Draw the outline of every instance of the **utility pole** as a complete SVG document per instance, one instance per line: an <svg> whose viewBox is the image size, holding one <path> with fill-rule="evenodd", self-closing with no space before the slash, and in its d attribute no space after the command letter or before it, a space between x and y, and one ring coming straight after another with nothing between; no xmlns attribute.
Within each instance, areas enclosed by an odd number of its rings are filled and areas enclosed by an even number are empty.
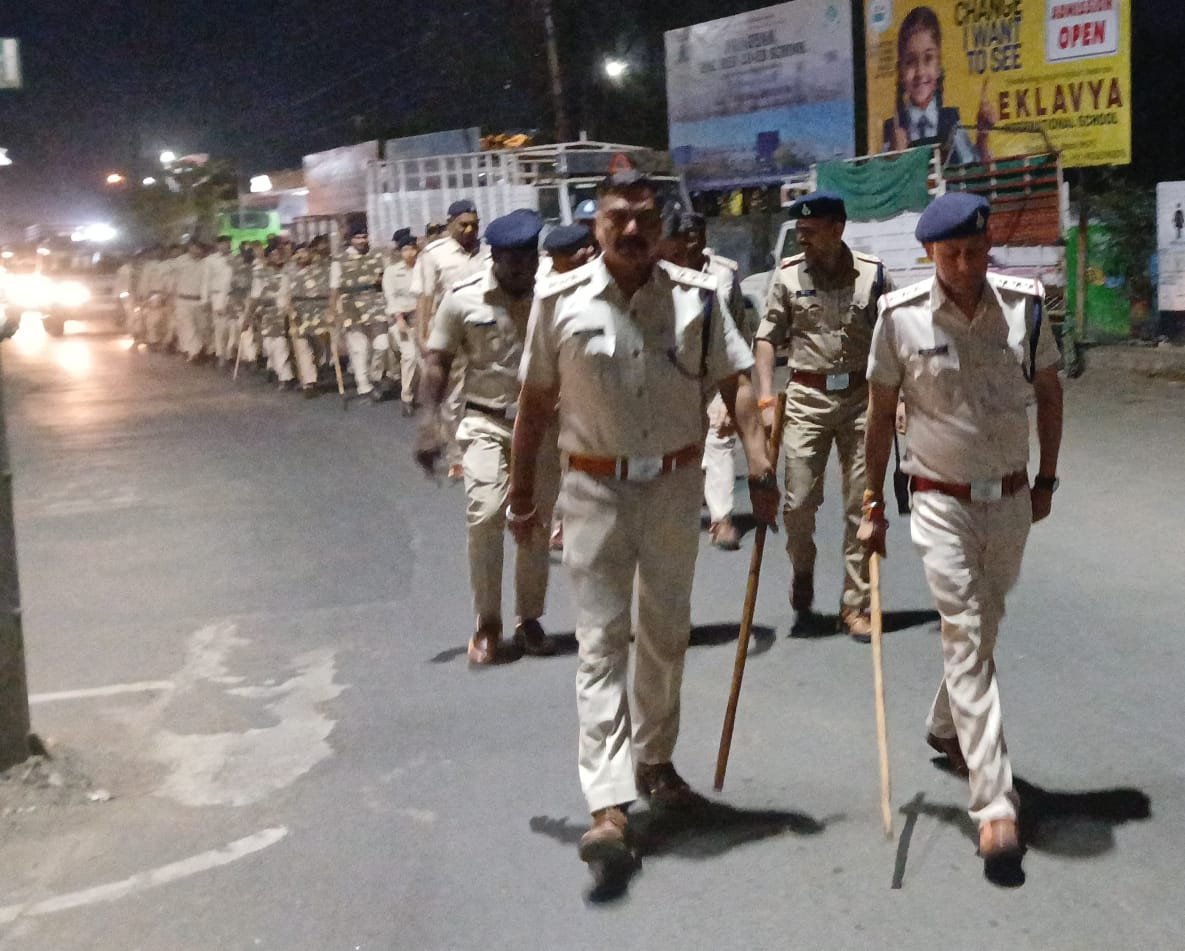
<svg viewBox="0 0 1185 951"><path fill-rule="evenodd" d="M551 83L551 92L555 117L555 134L558 142L569 142L572 137L564 101L562 80L551 0L538 0L540 10L543 21Z"/></svg>

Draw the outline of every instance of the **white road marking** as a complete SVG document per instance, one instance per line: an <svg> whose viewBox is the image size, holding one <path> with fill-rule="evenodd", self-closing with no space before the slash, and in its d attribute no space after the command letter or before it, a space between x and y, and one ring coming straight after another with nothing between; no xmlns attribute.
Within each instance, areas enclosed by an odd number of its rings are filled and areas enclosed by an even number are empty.
<svg viewBox="0 0 1185 951"><path fill-rule="evenodd" d="M104 686L100 687L41 693L28 696L31 704L104 697L143 692L163 692L175 689L175 685L172 681L162 680Z"/></svg>
<svg viewBox="0 0 1185 951"><path fill-rule="evenodd" d="M228 864L269 847L284 838L288 832L287 827L281 826L266 829L232 842L221 848L209 851L113 882L56 896L36 902L0 907L0 924L8 924L24 916L39 916L100 903L110 902Z"/></svg>

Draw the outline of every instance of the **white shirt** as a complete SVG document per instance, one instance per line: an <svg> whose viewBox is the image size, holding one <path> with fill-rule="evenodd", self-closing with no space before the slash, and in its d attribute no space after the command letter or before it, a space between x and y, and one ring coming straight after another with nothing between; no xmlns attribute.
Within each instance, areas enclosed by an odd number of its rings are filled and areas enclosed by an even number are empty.
<svg viewBox="0 0 1185 951"><path fill-rule="evenodd" d="M202 302L210 303L214 313L220 313L226 309L232 282L233 268L227 255L217 252L208 256L204 261L205 266L201 294Z"/></svg>

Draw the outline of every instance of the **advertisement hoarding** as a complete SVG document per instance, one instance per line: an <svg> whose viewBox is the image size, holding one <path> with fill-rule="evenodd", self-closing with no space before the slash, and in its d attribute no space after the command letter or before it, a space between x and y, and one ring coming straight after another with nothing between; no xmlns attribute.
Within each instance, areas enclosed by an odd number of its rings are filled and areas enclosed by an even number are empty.
<svg viewBox="0 0 1185 951"><path fill-rule="evenodd" d="M853 61L850 5L844 0L797 0L668 32L665 41L671 155L692 188L725 188L778 183L788 174L806 170L813 162L854 155Z"/></svg>
<svg viewBox="0 0 1185 951"><path fill-rule="evenodd" d="M887 151L925 143L941 144L946 160L955 164L1029 153L1051 147L1061 152L1065 168L1131 163L1130 0L932 0L927 5L901 0L865 0L869 151Z"/></svg>
<svg viewBox="0 0 1185 951"><path fill-rule="evenodd" d="M1157 187L1158 287L1158 308L1163 311L1185 311L1185 181L1160 182Z"/></svg>

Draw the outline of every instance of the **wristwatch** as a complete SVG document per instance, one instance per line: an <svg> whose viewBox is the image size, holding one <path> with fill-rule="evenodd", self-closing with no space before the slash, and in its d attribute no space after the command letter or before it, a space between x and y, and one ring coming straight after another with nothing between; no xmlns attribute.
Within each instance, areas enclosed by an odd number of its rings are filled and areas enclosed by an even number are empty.
<svg viewBox="0 0 1185 951"><path fill-rule="evenodd" d="M775 491L779 488L776 474L772 470L764 475L759 477L749 476L748 483L751 488L755 488L760 490Z"/></svg>
<svg viewBox="0 0 1185 951"><path fill-rule="evenodd" d="M1056 492L1060 485L1060 480L1056 475L1052 476L1045 476L1038 474L1033 481L1033 488L1045 491L1049 491L1051 493Z"/></svg>

